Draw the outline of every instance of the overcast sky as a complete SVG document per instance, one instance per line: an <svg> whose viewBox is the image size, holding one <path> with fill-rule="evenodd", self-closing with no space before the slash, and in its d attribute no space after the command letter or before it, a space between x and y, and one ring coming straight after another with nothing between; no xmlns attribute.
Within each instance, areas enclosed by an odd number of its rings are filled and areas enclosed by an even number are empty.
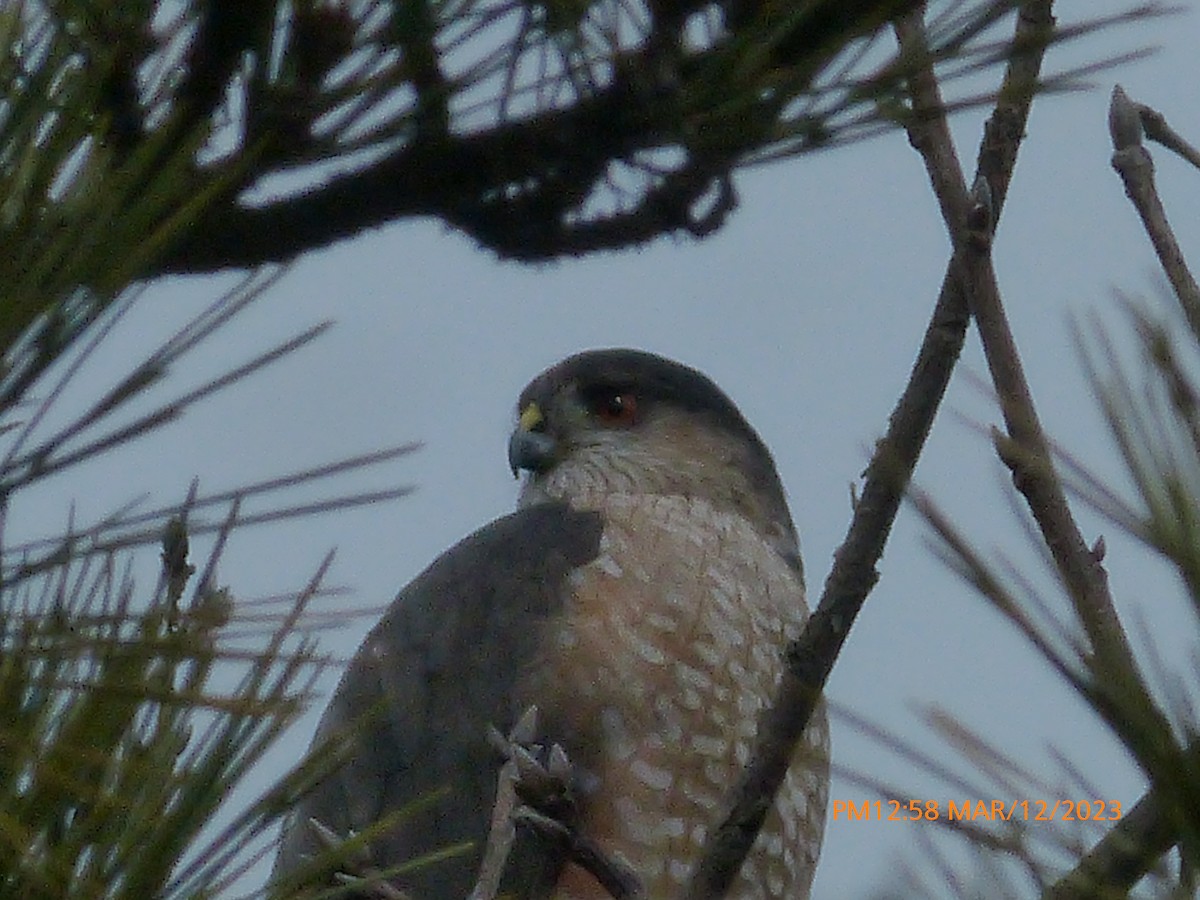
<svg viewBox="0 0 1200 900"><path fill-rule="evenodd" d="M354 588L349 605L383 604L440 551L513 506L517 488L504 461L514 399L531 376L568 353L587 347L627 345L662 353L704 370L733 397L775 454L801 536L811 599L815 600L850 519L850 493L906 377L942 278L950 247L919 159L900 134L744 173L737 179L742 204L723 231L704 241L663 239L644 249L538 266L502 263L435 221L405 221L303 258L270 293L180 375L176 385L225 367L315 321L332 318L338 326L314 345L211 403L137 448L52 483L9 517L9 529L43 532L62 522L65 499L75 498L81 520L99 516L144 490L163 503L179 499L193 475L214 490L404 440L423 440L424 450L391 466L384 482L416 485L416 494L396 503L237 536L220 576L242 598L277 592L301 584L328 548L338 547L331 581ZM1160 44L1157 56L1099 76L1097 90L1038 101L994 247L998 277L1044 421L1056 440L1106 472L1114 470L1113 455L1072 350L1070 318L1095 314L1114 329L1123 327L1115 290L1153 297L1157 284L1153 256L1112 170L1105 121L1109 87L1118 79L1133 98L1159 108L1193 141L1200 139L1200 21L1190 8L1183 15L1118 30L1049 57L1052 70L1134 45ZM1130 803L1143 785L1118 747L1000 619L931 556L917 515L902 511L882 565L882 576L829 683L829 701L951 760L920 717L926 705L942 707L1037 771L1053 774L1047 746L1060 747L1109 797ZM973 334L916 477L981 546L1001 548L1042 578L1005 498L1003 473L980 434L962 420L999 421L978 380L987 374ZM829 822L815 897L857 897L887 886L901 858L920 865L917 838L928 825ZM1150 557L1086 514L1086 536L1106 535L1111 586L1124 614L1142 616L1171 661L1195 635L1174 583ZM152 287L90 371L89 383L99 388L230 282L223 278L168 279ZM835 765L907 785L913 797L945 803L952 795L834 715ZM1200 259L1200 177L1155 147L1161 185L1183 245ZM954 120L960 155L973 162L984 113L965 113ZM371 623L364 619L322 639L329 650L349 654ZM276 757L290 764L304 751L317 709ZM1060 3L1063 20L1118 7L1115 3ZM838 777L831 798L859 800L867 795Z"/></svg>

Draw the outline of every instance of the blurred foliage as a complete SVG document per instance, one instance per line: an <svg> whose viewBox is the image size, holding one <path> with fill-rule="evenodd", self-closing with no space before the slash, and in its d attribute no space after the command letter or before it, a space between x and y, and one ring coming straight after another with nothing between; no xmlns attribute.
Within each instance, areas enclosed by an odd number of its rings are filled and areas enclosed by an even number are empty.
<svg viewBox="0 0 1200 900"><path fill-rule="evenodd" d="M245 672L233 690L217 691L211 683L216 665L230 665L220 634L234 615L235 598L209 584L196 591L189 605L177 607L187 575L178 571L184 556L176 555L155 592L138 592L112 556L68 564L22 588L0 591L0 722L0 895L15 897L211 897L240 871L242 852L274 822L274 803L259 801L226 830L197 849L196 840L228 793L294 716L317 668L311 643L291 638L298 616L317 589L315 579L273 629L266 645L242 662ZM173 542L178 546L184 526L176 519ZM190 851L189 864L177 869L182 856Z"/></svg>
<svg viewBox="0 0 1200 900"><path fill-rule="evenodd" d="M40 269L36 284L105 269L99 290L136 274L199 271L285 261L301 252L405 216L439 216L503 256L535 260L641 243L666 233L710 234L737 204L732 176L737 167L872 135L906 115L903 86L910 66L886 36L888 19L919 6L917 0L458 0L147 0L117 4L87 0L16 0L0 16L7 51L0 77L0 238L34 229L72 253L14 257L10 270ZM969 75L1006 58L1011 48L991 27L1017 4L1012 0L941 0L929 11L929 50L946 84L965 85L947 103L974 103ZM147 238L131 252L94 269L115 227ZM1090 21L1058 29L1055 40L1072 39L1105 23ZM1084 71L1058 73L1049 86L1069 88Z"/></svg>
<svg viewBox="0 0 1200 900"><path fill-rule="evenodd" d="M30 540L21 514L23 494L43 481L143 437L182 415L192 405L302 346L323 329L315 327L208 380L153 402L176 364L233 321L274 279L269 274L251 277L169 338L78 413L51 427L48 413L68 385L88 374L87 361L132 303L137 292L120 294L75 349L67 351L18 346L0 413L0 897L190 897L219 895L270 849L275 827L304 786L336 761L337 747L325 747L256 798L228 807L231 792L309 702L315 677L332 661L315 654L312 631L329 621L308 607L331 593L321 586L329 558L298 592L260 601L241 598L217 583L217 564L229 538L239 528L403 496L404 487L347 493L338 489L338 477L376 468L413 449L403 445L216 492L201 493L195 483L181 503L149 508L135 502L89 523L70 516L66 533ZM139 550L160 543L161 573L156 586L134 583ZM189 560L189 537L204 534L212 550L199 568ZM21 365L35 365L40 377L23 377ZM129 472L130 491L137 492L137 472ZM334 622L355 615L343 608Z"/></svg>
<svg viewBox="0 0 1200 900"><path fill-rule="evenodd" d="M119 138L126 125L110 107L131 51L121 40L164 14L143 3L7 3L0 6L0 443L0 898L194 897L220 895L269 850L274 828L300 790L335 760L336 747L315 755L254 799L243 797L230 809L230 794L310 700L313 681L330 661L315 652L311 633L327 620L309 608L331 594L322 584L328 558L301 590L263 601L240 597L217 582L217 565L229 537L242 527L394 498L406 492L381 474L381 489L347 494L338 479L389 463L412 447L385 449L209 493L180 484L181 502L148 508L137 501L88 522L63 509L64 532L37 538L26 518L41 483L156 432L202 401L307 344L326 327L319 324L193 385L172 377L183 359L208 358L211 345L279 276L277 269L254 272L141 359L133 358L106 384L89 364L141 294L134 283L200 216L238 165L196 179L195 161L211 132L167 117L133 144ZM162 546L162 569L157 584L133 576L152 546ZM203 534L209 548L197 573L189 557L188 540ZM141 493L137 471L129 471L129 495Z"/></svg>

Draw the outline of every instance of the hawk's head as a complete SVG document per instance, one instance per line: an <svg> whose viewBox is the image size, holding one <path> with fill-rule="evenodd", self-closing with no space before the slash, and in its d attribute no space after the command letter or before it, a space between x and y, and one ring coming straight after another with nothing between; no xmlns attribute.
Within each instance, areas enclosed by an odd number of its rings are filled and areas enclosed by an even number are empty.
<svg viewBox="0 0 1200 900"><path fill-rule="evenodd" d="M703 373L654 354L630 349L591 350L571 356L537 376L523 391L518 402L518 423L509 443L509 460L514 472L524 469L530 473L521 491L520 505L556 498L585 508L609 493L641 493L681 495L704 499L716 507L744 515L791 562L799 566L797 540L780 480L768 449L731 400Z"/></svg>

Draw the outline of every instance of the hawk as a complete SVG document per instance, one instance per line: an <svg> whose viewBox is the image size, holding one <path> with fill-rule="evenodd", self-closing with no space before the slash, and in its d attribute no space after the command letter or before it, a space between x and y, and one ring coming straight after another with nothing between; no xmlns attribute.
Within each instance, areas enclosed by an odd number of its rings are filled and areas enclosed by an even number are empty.
<svg viewBox="0 0 1200 900"><path fill-rule="evenodd" d="M320 848L310 818L341 835L361 832L390 812L408 807L369 849L373 869L393 867L470 842L471 851L415 866L393 878L416 900L460 900L471 891L489 828L501 758L487 737L490 725L505 731L527 707L538 707L539 741L560 744L570 756L580 832L638 874L652 900L677 895L727 806L730 787L749 757L759 718L780 679L783 649L807 618L798 541L770 451L729 398L702 373L656 355L628 349L602 349L573 355L537 376L521 393L508 452L514 474L525 470L517 511L482 528L446 552L401 592L355 655L321 721L316 741L347 734L352 745L345 764L301 801L284 831L275 875L297 871ZM730 897L807 898L823 834L828 782L828 726L822 706L810 725ZM545 853L518 841L504 874L509 897L607 898L592 876L561 860L548 872Z"/></svg>

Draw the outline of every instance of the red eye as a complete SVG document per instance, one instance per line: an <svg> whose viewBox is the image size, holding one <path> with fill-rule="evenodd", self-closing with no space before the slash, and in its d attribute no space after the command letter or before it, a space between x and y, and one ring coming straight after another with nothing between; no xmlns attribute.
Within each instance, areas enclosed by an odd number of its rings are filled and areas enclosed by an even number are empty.
<svg viewBox="0 0 1200 900"><path fill-rule="evenodd" d="M592 412L599 421L607 425L617 427L628 427L635 423L637 416L637 398L632 392L609 391L597 395L593 398L591 404Z"/></svg>

